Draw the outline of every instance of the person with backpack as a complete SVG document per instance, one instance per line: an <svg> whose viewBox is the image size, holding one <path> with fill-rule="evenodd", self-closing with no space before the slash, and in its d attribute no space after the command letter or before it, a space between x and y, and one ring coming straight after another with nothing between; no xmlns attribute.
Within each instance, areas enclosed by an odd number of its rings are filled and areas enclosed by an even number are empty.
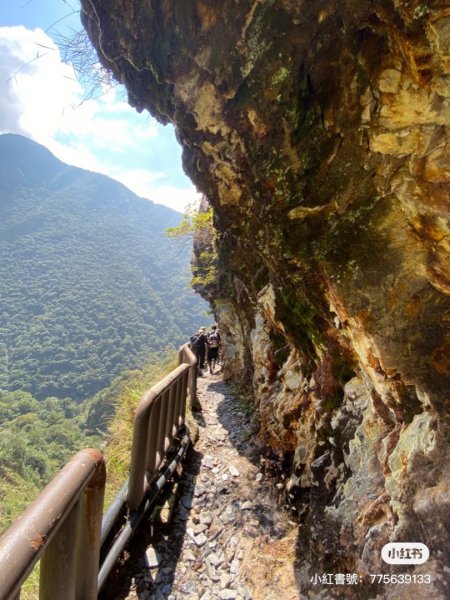
<svg viewBox="0 0 450 600"><path fill-rule="evenodd" d="M198 362L198 368L199 372L205 368L205 363L207 340L206 331L206 327L201 327L195 334L190 337L190 346L196 357Z"/></svg>
<svg viewBox="0 0 450 600"><path fill-rule="evenodd" d="M216 325L213 325L210 332L207 337L207 361L210 373L212 374L217 363L221 342L221 337Z"/></svg>

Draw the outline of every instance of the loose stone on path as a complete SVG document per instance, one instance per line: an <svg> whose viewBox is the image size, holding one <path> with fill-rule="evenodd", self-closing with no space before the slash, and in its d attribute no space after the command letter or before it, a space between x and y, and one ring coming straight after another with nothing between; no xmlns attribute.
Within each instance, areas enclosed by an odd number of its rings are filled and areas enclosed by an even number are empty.
<svg viewBox="0 0 450 600"><path fill-rule="evenodd" d="M236 408L236 400L225 383L216 375L208 375L198 380L198 393L202 412L197 414L199 437L195 447L188 452L180 485L178 504L174 510L172 523L164 534L158 534L157 529L151 547L145 549L145 560L139 561L144 567L133 576L131 587L126 595L117 596L117 600L155 599L176 600L186 598L193 600L279 600L282 589L283 600L292 600L300 598L294 575L295 546L297 533L295 526L278 507L274 487L263 475L257 446L249 436L242 436L240 432L252 430L249 418Z"/></svg>

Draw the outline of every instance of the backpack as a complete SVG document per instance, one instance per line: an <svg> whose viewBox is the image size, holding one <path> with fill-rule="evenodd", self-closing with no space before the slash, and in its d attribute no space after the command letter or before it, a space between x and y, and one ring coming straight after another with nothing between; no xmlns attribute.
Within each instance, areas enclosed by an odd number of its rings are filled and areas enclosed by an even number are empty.
<svg viewBox="0 0 450 600"><path fill-rule="evenodd" d="M211 333L208 338L209 347L212 348L218 348L219 346L219 337L217 333Z"/></svg>
<svg viewBox="0 0 450 600"><path fill-rule="evenodd" d="M191 348L196 348L200 347L200 339L202 334L197 332L197 333L191 336L190 338L190 342Z"/></svg>

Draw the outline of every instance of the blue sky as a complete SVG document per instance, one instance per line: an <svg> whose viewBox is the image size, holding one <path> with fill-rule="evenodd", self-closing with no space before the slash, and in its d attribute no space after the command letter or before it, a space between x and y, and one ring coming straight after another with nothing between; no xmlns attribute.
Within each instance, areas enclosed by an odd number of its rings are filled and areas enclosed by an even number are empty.
<svg viewBox="0 0 450 600"><path fill-rule="evenodd" d="M163 127L147 113L139 114L126 103L126 90L117 86L98 89L93 97L89 97L89 90L78 81L70 64L64 64L56 41L62 37L70 37L71 32L81 29L77 0L13 0L0 6L0 133L10 132L22 134L44 145L63 161L84 168L103 173L122 182L139 195L181 211L198 198L198 193L183 171L181 164L181 151L171 126Z"/></svg>

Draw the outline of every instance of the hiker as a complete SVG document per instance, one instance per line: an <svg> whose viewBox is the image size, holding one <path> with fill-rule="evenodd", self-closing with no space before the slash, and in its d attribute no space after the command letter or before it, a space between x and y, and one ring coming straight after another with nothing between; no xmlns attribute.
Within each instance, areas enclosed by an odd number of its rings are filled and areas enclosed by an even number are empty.
<svg viewBox="0 0 450 600"><path fill-rule="evenodd" d="M198 370L200 371L205 368L205 361L207 340L206 331L206 327L201 327L195 334L191 336L190 341L190 345L197 359L198 363Z"/></svg>
<svg viewBox="0 0 450 600"><path fill-rule="evenodd" d="M221 343L221 337L216 325L213 325L210 332L207 337L207 361L210 373L212 374L216 365L218 361L218 356Z"/></svg>

